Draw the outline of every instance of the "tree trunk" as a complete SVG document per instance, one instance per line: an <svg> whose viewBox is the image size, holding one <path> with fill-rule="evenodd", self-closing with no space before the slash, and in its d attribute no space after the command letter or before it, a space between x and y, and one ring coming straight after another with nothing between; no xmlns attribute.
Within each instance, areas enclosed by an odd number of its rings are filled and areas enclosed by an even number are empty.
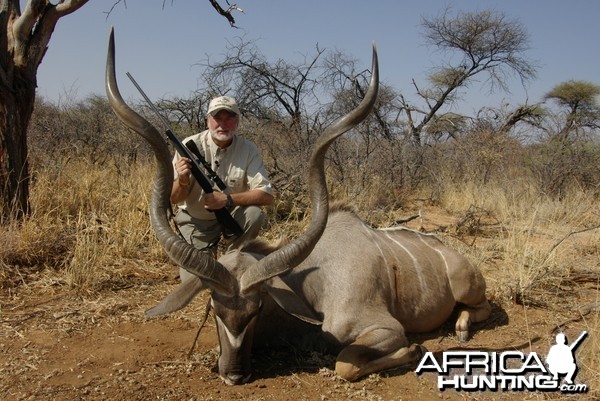
<svg viewBox="0 0 600 401"><path fill-rule="evenodd" d="M37 70L44 56L53 31L59 18L75 11L85 4L89 0L74 0L52 3L48 0L0 0L0 28L4 34L0 36L0 225L15 219L20 220L30 212L29 197L29 174L27 140L27 129L33 110L35 95ZM21 13L21 2L24 7Z"/></svg>
<svg viewBox="0 0 600 401"><path fill-rule="evenodd" d="M29 194L29 173L27 139L27 127L32 114L35 97L35 77L28 77L20 71L14 71L12 88L0 87L0 96L3 100L0 104L0 224L6 223L12 219L20 219L30 213Z"/></svg>

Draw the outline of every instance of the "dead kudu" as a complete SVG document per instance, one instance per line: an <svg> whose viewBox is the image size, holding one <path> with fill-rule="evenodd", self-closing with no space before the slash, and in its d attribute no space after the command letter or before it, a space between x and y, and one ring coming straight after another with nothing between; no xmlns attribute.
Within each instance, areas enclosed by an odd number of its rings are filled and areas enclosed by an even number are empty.
<svg viewBox="0 0 600 401"><path fill-rule="evenodd" d="M181 284L157 306L146 312L150 316L162 315L183 308L203 289L210 289L220 346L219 375L228 384L241 384L249 381L252 344L260 324L277 325L279 321L266 317L264 304L276 302L281 309L302 320L320 326L322 337L340 349L335 368L337 374L348 380L355 380L370 373L414 362L422 356L422 346L408 344L405 332L427 332L439 326L449 318L456 304L461 303L455 330L461 340L467 339L470 323L485 320L491 311L485 296L485 283L481 273L462 256L442 244L436 237L405 229L371 229L350 210L344 207L329 211L327 190L324 172L324 156L331 142L366 118L376 100L378 88L378 70L377 55L374 48L371 83L361 104L324 131L315 145L308 169L308 179L312 211L311 224L301 236L275 250L266 251L255 243L224 255L216 260L209 254L194 248L174 233L168 221L169 199L173 177L171 156L164 140L156 129L126 105L119 93L115 77L114 38L111 32L106 71L106 89L111 106L120 119L152 145L158 163L151 198L150 214L152 225L160 242L171 259L195 276Z"/></svg>

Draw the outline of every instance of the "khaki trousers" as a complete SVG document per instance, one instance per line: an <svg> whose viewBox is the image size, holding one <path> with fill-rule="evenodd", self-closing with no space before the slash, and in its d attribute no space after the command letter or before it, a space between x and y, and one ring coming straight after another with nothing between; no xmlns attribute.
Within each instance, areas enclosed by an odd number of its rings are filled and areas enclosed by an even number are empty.
<svg viewBox="0 0 600 401"><path fill-rule="evenodd" d="M206 249L211 251L216 258L218 245L222 237L222 228L216 219L212 220L202 220L192 217L184 210L179 210L174 219L178 227L181 234L186 241L198 249ZM243 207L236 207L231 212L232 217L235 219L243 230L243 234L232 240L225 239L228 251L238 248L245 242L249 241L257 237L264 222L265 216L261 207L257 206L247 206ZM180 267L180 277L182 281L186 278L192 275Z"/></svg>

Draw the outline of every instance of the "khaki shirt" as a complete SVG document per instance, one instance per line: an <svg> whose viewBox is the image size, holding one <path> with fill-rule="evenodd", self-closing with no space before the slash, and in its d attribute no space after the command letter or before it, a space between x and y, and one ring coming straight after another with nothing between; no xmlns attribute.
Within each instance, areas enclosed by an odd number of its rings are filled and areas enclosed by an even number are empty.
<svg viewBox="0 0 600 401"><path fill-rule="evenodd" d="M235 134L232 144L224 149L219 148L212 139L208 130L198 133L183 140L184 144L191 140L195 142L203 156L227 187L225 192L230 194L244 192L255 189L259 189L272 195L272 188L258 148L254 143ZM191 177L191 187L187 198L182 202L178 204L178 208L186 210L193 217L203 220L211 220L215 219L214 213L204 209L204 202L203 198L204 192L196 180ZM177 152L173 160L173 165L181 157ZM215 191L219 191L218 187L211 182ZM179 175L175 171L175 180ZM202 165L201 170L205 173Z"/></svg>

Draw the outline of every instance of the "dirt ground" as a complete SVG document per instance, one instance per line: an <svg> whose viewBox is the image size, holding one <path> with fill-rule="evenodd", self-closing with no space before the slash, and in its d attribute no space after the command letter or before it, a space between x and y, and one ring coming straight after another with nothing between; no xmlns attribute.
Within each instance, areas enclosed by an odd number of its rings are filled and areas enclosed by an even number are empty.
<svg viewBox="0 0 600 401"><path fill-rule="evenodd" d="M142 272L123 277L92 294L75 293L57 279L47 279L44 285L27 285L1 293L0 301L0 400L313 400L505 400L574 398L551 392L459 392L452 390L438 391L436 374L415 375L414 366L374 374L355 383L348 383L336 377L333 371L335 357L314 352L291 349L263 350L253 356L254 375L247 385L229 387L221 381L216 370L218 351L214 322L211 317L201 332L193 352L189 355L208 296L204 292L186 309L164 318L148 319L142 314L171 290L177 283L174 266L168 264L153 276ZM444 350L464 348L491 351L518 350L546 355L554 340L552 330L557 323L576 318L563 327L571 340L584 330L593 331L582 348L591 347L598 337L598 311L582 317L575 311L598 300L597 284L589 288L583 286L563 302L551 307L537 307L493 302L492 317L476 326L472 340L461 345L454 336L452 320L431 334L410 337L411 341L423 344L429 351L440 352ZM598 367L585 365L599 360L581 351L577 383L588 383L589 391L576 399L600 399L600 389L593 386L597 384Z"/></svg>
<svg viewBox="0 0 600 401"><path fill-rule="evenodd" d="M250 383L242 386L228 387L220 380L216 371L217 347L214 323L209 319L200 336L193 354L188 357L207 298L206 293L185 310L168 317L150 320L143 317L143 311L176 284L174 279L161 282L141 284L134 287L107 291L94 299L61 292L39 295L25 290L27 296L2 296L2 309L0 351L0 393L3 400L290 400L396 400L537 399L560 398L546 393L466 393L449 390L438 392L434 374L416 375L413 366L372 375L356 383L348 383L336 378L333 372L334 357L305 351L283 350L264 351L254 358L255 373ZM466 347L470 349L535 351L545 356L552 341L549 331L557 320L556 311L539 310L516 305L509 308L495 306L490 320L476 326L477 331ZM429 351L440 351L461 346L453 336L450 322L435 333L410 339L424 344ZM572 339L586 328L580 323L575 322L566 328ZM581 371L577 381L585 383L586 379ZM585 398L599 394L595 391L586 393ZM574 316L566 314L560 318L566 320Z"/></svg>

